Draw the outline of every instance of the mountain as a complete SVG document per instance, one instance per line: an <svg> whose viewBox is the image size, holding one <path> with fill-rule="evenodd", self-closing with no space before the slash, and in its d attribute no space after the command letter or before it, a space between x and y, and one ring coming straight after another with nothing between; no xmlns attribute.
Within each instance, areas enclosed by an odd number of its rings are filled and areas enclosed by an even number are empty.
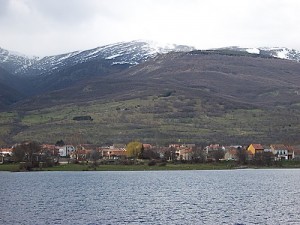
<svg viewBox="0 0 300 225"><path fill-rule="evenodd" d="M56 101L56 104L83 102L95 100L95 98L102 99L108 98L125 99L130 91L129 99L133 96L138 97L154 96L164 95L164 92L178 93L183 92L186 97L193 98L196 96L205 96L209 99L219 98L228 101L239 103L253 107L285 105L296 103L300 100L299 96L300 90L300 79L299 74L300 68L300 64L292 61L284 60L262 55L256 55L248 53L241 53L233 51L206 51L196 50L185 53L170 53L161 55L133 67L109 75L111 76L97 76L84 82L80 82L73 86L50 93L39 95L38 100L34 98L34 103L40 105L48 101L42 98L44 95L46 99L58 98L54 96L63 96Z"/></svg>
<svg viewBox="0 0 300 225"><path fill-rule="evenodd" d="M247 52L253 54L257 54L265 56L273 57L277 58L290 60L300 62L300 51L294 49L290 49L283 47L270 47L250 48L242 48L244 47L230 46L232 47L228 47L216 49L213 50L230 50L234 51Z"/></svg>
<svg viewBox="0 0 300 225"><path fill-rule="evenodd" d="M0 67L0 108L4 108L9 105L14 103L22 99L22 94L19 90L24 84L25 81L21 78L16 77L4 69Z"/></svg>
<svg viewBox="0 0 300 225"><path fill-rule="evenodd" d="M18 91L4 84L0 83L0 108L2 108L2 109L20 100L21 98L20 92L19 94Z"/></svg>
<svg viewBox="0 0 300 225"><path fill-rule="evenodd" d="M230 144L246 144L250 142L277 143L293 143L299 140L300 118L300 64L294 60L283 60L268 54L253 54L254 50L218 49L205 51L197 50L187 51L190 47L176 46L172 48L150 48L150 43L140 42L130 42L106 46L91 50L52 57L45 57L45 63L41 63L43 59L25 68L22 73L8 73L4 68L2 84L9 88L19 79L25 79L23 83L26 87L23 91L27 94L13 104L5 102L0 115L1 139L10 143L15 141L32 140L51 143L61 139L71 142L78 137L86 143L126 142L132 140L155 143L170 143L179 139L185 142L219 142ZM80 115L94 120L82 121L73 120ZM23 87L15 87L11 92L20 91ZM8 78L15 80L7 82Z"/></svg>
<svg viewBox="0 0 300 225"><path fill-rule="evenodd" d="M299 75L300 67L299 63L292 61L241 52L220 51L197 51L162 54L130 68L105 76L99 76L77 83L70 87L42 94L20 102L14 105L14 110L19 111L19 124L28 126L14 135L14 140L32 139L53 142L60 139L71 140L78 136L85 142L96 143L127 142L131 140L140 140L144 142L159 143L170 143L179 139L187 143L194 142L198 143L217 142L229 144L245 144L253 142L272 143L294 143L299 140L300 118L300 79ZM77 122L72 119L77 116L90 116L93 120Z"/></svg>
<svg viewBox="0 0 300 225"><path fill-rule="evenodd" d="M104 46L84 51L79 51L53 56L47 56L40 59L36 57L31 58L2 49L0 53L0 65L12 74L26 80L25 85L19 89L21 93L26 93L26 96L31 96L46 92L69 87L82 80L86 80L96 76L102 76L121 71L135 65L154 57L159 54L163 54L172 51L178 52L181 51L189 51L194 49L193 47L181 45L160 45L154 42L138 41L134 41L130 42L123 42Z"/></svg>
<svg viewBox="0 0 300 225"><path fill-rule="evenodd" d="M154 42L146 41L132 41L130 42L122 42L103 46L88 50L78 51L57 55L40 58L35 57L31 58L6 50L0 48L0 65L11 73L26 76L41 75L56 72L67 67L71 67L75 65L91 61L102 60L106 60L111 65L123 64L132 66L160 54L166 53L172 51L190 51L195 49L189 46L170 44L162 45Z"/></svg>
<svg viewBox="0 0 300 225"><path fill-rule="evenodd" d="M37 62L38 61L38 57L29 57L20 53L15 52L0 48L0 66L4 69L12 74L16 74L26 68L31 66Z"/></svg>

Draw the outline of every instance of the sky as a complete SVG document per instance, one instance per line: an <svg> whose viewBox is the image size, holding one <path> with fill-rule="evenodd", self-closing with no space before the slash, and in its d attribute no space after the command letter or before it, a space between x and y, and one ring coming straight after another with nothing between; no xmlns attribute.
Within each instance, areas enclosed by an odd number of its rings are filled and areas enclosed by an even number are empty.
<svg viewBox="0 0 300 225"><path fill-rule="evenodd" d="M230 46L253 47L286 47L300 50L300 0L295 0L0 0L0 47L6 49L19 52L28 55L42 56L59 54L79 50L89 49L118 42L137 40L149 40L162 43L169 43L189 45L201 49L206 49Z"/></svg>

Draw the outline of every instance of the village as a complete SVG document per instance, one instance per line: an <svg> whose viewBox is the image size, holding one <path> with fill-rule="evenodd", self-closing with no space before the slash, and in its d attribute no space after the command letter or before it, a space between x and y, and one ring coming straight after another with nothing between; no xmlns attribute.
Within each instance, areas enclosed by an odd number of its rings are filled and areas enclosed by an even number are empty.
<svg viewBox="0 0 300 225"><path fill-rule="evenodd" d="M50 160L52 164L85 163L93 162L110 163L117 163L125 160L132 159L162 160L170 162L178 161L188 163L188 162L199 163L211 162L230 161L240 162L242 164L256 160L265 160L269 163L279 161L293 161L300 160L300 145L293 146L281 144L261 145L263 144L252 143L247 146L235 145L226 146L219 144L212 144L205 146L198 146L195 144L187 144L177 143L162 147L144 143L134 142L139 143L141 147L135 147L137 152L133 153L128 148L129 144L116 144L109 146L98 146L90 144L84 144L76 145L66 144L62 141L55 144L39 144L39 149L32 153L36 163L42 163ZM4 147L0 148L0 164L19 162L27 160L25 158L18 161L14 155L16 149L23 144L19 143L9 147ZM25 153L24 157L29 153ZM27 143L26 141L23 145Z"/></svg>

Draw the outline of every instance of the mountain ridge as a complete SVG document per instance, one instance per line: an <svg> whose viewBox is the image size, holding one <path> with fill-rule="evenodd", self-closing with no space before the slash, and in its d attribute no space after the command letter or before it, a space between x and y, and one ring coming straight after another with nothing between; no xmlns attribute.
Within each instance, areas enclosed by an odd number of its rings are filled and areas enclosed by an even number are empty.
<svg viewBox="0 0 300 225"><path fill-rule="evenodd" d="M100 57L98 48L84 54L91 56L95 53L99 58L93 57L88 60L73 64L76 54L61 55L53 61L60 59L66 63L68 59L72 62L65 64L59 69L50 69L39 76L18 76L0 68L0 118L0 139L10 143L14 141L33 140L51 143L61 139L69 139L79 131L86 141L91 143L108 142L125 142L138 139L144 141L165 143L180 139L186 142L208 141L228 143L270 142L295 142L299 140L300 102L300 64L293 60L283 60L270 55L249 53L248 51L235 51L231 49L182 51L157 54L150 58L148 50L141 53L142 45L123 57L119 54L125 49L116 49ZM77 122L71 119L77 116L89 116L94 120ZM26 86L24 96L10 95L22 89L22 85ZM140 59L139 63L129 63L124 57L135 60ZM10 90L8 86L13 84L15 88Z"/></svg>
<svg viewBox="0 0 300 225"><path fill-rule="evenodd" d="M260 55L273 57L277 58L290 60L300 62L300 51L294 49L290 49L285 47L264 47L252 48L248 48L236 46L228 46L230 47L226 47L213 49L211 50L231 50L236 51L247 52L251 54L256 54Z"/></svg>
<svg viewBox="0 0 300 225"><path fill-rule="evenodd" d="M121 42L102 46L91 49L81 51L77 51L61 54L50 56L46 56L41 58L35 57L28 57L24 55L16 54L7 50L0 49L0 65L13 74L29 76L30 75L40 75L50 71L59 70L64 67L78 64L97 59L105 59L111 61L111 65L118 64L124 64L135 65L142 61L155 57L157 54L166 53L172 51L189 51L194 50L194 47L174 44L170 45L161 45L154 42L136 40L138 41L125 42ZM16 59L15 66L6 65ZM9 56L11 58L8 62Z"/></svg>
<svg viewBox="0 0 300 225"><path fill-rule="evenodd" d="M0 66L7 70L10 73L21 76L34 76L60 70L62 67L71 66L81 63L101 58L102 59L110 60L112 65L117 64L124 64L135 65L150 58L154 57L158 54L164 54L173 51L182 51L186 52L188 51L197 50L195 47L183 45L169 44L161 44L149 41L139 40L128 42L119 42L90 49L65 53L56 55L41 57L29 56L0 48ZM230 50L243 52L247 52L253 54L257 54L291 60L299 62L300 60L300 51L283 47L266 47L250 48L235 46L231 46L227 47L210 49L211 50Z"/></svg>

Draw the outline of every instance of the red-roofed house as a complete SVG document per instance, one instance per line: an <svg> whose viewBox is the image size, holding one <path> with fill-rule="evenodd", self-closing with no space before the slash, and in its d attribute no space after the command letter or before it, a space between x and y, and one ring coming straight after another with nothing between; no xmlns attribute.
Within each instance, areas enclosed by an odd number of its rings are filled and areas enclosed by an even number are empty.
<svg viewBox="0 0 300 225"><path fill-rule="evenodd" d="M152 145L150 144L143 144L144 151L145 150L152 149Z"/></svg>
<svg viewBox="0 0 300 225"><path fill-rule="evenodd" d="M105 159L114 159L125 158L126 156L126 149L124 148L116 148L113 146L112 146L108 148L104 148L100 150L100 153L102 153L102 157Z"/></svg>
<svg viewBox="0 0 300 225"><path fill-rule="evenodd" d="M250 144L247 149L249 153L250 153L252 157L257 154L260 154L264 152L264 147L260 144Z"/></svg>
<svg viewBox="0 0 300 225"><path fill-rule="evenodd" d="M0 148L0 164L2 164L6 162L11 160L12 152L12 148Z"/></svg>
<svg viewBox="0 0 300 225"><path fill-rule="evenodd" d="M286 146L282 144L272 144L270 147L272 151L272 152L275 156L276 158L274 159L280 160L284 159L285 160L292 159L293 157L293 149L290 147Z"/></svg>
<svg viewBox="0 0 300 225"><path fill-rule="evenodd" d="M6 154L11 155L12 155L12 148L0 148L0 155L8 155Z"/></svg>
<svg viewBox="0 0 300 225"><path fill-rule="evenodd" d="M230 149L226 151L224 158L226 160L232 160L236 161L238 160L237 153L237 149L235 148L230 148Z"/></svg>

